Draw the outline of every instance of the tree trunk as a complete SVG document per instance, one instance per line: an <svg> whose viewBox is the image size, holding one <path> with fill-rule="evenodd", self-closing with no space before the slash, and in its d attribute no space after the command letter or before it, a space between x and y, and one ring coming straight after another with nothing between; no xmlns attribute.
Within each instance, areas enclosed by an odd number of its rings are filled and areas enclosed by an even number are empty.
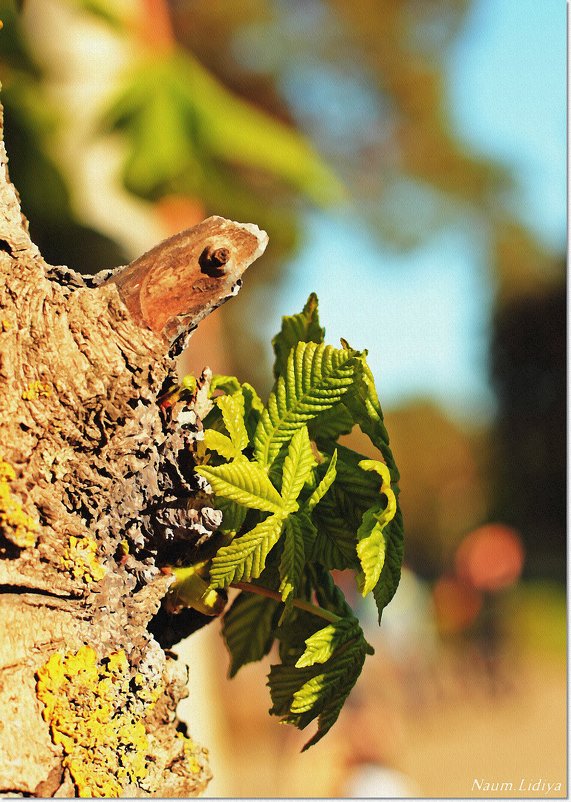
<svg viewBox="0 0 571 802"><path fill-rule="evenodd" d="M210 776L205 751L186 735L176 718L176 703L186 695L186 667L164 652L148 630L172 579L159 568L167 563L173 537L191 538L208 526L208 488L198 488L192 470L192 449L201 423L187 407L184 416L165 415L155 400L176 379L174 359L201 318L237 291L243 270L263 251L268 237L254 226L240 225L215 217L165 242L127 267L92 278L46 264L29 237L15 191L8 178L3 142L0 147L0 580L2 621L0 636L0 793L45 796L194 796L204 790Z"/></svg>

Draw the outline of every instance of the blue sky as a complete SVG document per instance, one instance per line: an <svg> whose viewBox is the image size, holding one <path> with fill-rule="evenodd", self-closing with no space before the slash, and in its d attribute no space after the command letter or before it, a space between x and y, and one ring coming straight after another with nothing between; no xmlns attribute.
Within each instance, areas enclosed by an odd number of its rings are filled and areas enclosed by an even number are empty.
<svg viewBox="0 0 571 802"><path fill-rule="evenodd" d="M562 0L479 0L474 6L463 36L453 53L448 74L452 116L457 130L468 143L483 153L496 156L516 170L521 189L516 207L521 217L548 246L562 249L565 245L566 210L565 199L566 158L566 3Z"/></svg>
<svg viewBox="0 0 571 802"><path fill-rule="evenodd" d="M369 358L385 408L418 396L431 397L460 421L486 420L494 411L494 401L487 377L487 348L493 295L486 266L468 230L443 232L419 250L402 256L378 247L354 217L331 217L313 213L306 219L306 246L289 267L286 282L274 302L275 316L268 324L268 336L279 328L279 314L299 311L312 289L317 292L329 343L344 335L354 347L369 347ZM514 169L519 188L512 201L517 214L551 247L562 250L565 246L566 98L566 7L563 0L478 0L450 57L448 74L451 114L456 130L477 152L497 157ZM365 264L359 264L355 255L369 249L376 254ZM372 332L371 320L378 321Z"/></svg>

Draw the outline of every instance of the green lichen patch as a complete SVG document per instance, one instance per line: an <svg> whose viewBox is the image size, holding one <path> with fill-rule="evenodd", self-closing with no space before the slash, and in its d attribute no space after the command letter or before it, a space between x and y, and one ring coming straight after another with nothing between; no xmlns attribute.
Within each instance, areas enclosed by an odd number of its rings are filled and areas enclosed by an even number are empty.
<svg viewBox="0 0 571 802"><path fill-rule="evenodd" d="M38 671L37 696L44 705L43 717L49 724L53 742L62 746L64 754L63 765L69 769L80 797L118 797L128 785L136 785L148 775L149 744L144 720L162 693L162 683L158 680L153 681L132 672L124 651L116 652L98 661L96 651L90 646L83 646L78 651L62 655L56 652Z"/></svg>
<svg viewBox="0 0 571 802"><path fill-rule="evenodd" d="M20 502L14 496L10 488L10 484L16 477L13 467L4 460L0 459L0 534L19 548L30 548L36 545L39 525L32 517L25 513Z"/></svg>

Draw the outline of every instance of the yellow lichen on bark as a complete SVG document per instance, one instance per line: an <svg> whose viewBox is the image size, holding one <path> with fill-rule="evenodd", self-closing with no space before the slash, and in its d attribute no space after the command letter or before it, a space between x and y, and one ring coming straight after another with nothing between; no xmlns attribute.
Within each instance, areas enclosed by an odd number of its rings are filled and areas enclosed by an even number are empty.
<svg viewBox="0 0 571 802"><path fill-rule="evenodd" d="M47 398L51 396L52 392L51 387L48 383L44 383L38 380L34 380L29 383L27 387L22 393L22 399L27 401L36 400L39 398Z"/></svg>
<svg viewBox="0 0 571 802"><path fill-rule="evenodd" d="M39 525L32 517L25 513L20 502L14 497L9 485L16 477L13 467L4 460L0 459L0 534L19 548L30 548L36 545Z"/></svg>
<svg viewBox="0 0 571 802"><path fill-rule="evenodd" d="M183 746L184 752L189 768L191 772L197 774L201 769L200 763L197 759L196 754L197 749L196 745L192 739L180 732L177 732L177 738L183 742Z"/></svg>
<svg viewBox="0 0 571 802"><path fill-rule="evenodd" d="M118 797L128 785L135 785L147 776L149 745L144 720L163 691L161 682L151 683L139 674L134 675L124 652L120 651L98 661L96 651L90 646L83 646L77 652L64 655L56 652L38 672L37 696L44 703L43 717L49 723L53 742L62 746L64 753L63 765L69 769L80 797Z"/></svg>
<svg viewBox="0 0 571 802"><path fill-rule="evenodd" d="M68 545L64 551L61 560L64 567L69 570L73 577L78 580L83 580L87 583L96 582L102 579L106 572L104 567L100 564L96 557L97 545L95 541L86 537L80 537L70 536Z"/></svg>

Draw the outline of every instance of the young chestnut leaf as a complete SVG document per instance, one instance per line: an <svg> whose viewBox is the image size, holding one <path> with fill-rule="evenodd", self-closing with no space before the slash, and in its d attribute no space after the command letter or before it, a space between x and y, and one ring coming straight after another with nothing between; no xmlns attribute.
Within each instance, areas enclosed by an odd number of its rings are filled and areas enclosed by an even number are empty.
<svg viewBox="0 0 571 802"><path fill-rule="evenodd" d="M240 454L248 445L248 436L244 421L245 413L245 405L244 398L240 391L232 395L224 395L216 399L216 404L220 408L225 426L231 441L235 448L236 454Z"/></svg>
<svg viewBox="0 0 571 802"><path fill-rule="evenodd" d="M270 467L285 442L289 442L296 430L307 424L311 420L340 401L354 381L358 367L358 352L310 342L299 342L291 351L288 357L285 374L279 377L264 409L254 436L255 457L260 465Z"/></svg>
<svg viewBox="0 0 571 802"><path fill-rule="evenodd" d="M354 615L328 571L337 568L352 568L363 596L372 590L380 615L398 586L403 555L402 517L398 501L397 473L372 375L363 352L354 351L343 340L341 350L323 344L316 297L312 295L301 314L284 318L281 331L274 339L276 382L265 407L253 388L230 377L213 377L210 393L220 393L205 420L205 447L219 455L195 470L209 482L224 515L214 556L200 568L201 581L210 580L208 591L222 593L229 586L237 583L242 591L225 615L223 632L231 657L231 677L244 664L264 657L277 637L282 665L272 666L269 677L273 713L301 729L317 718L319 727L304 749L317 742L333 725L360 672L366 655L373 654ZM357 424L380 451L380 460L368 460L336 442L339 435L350 431Z"/></svg>
<svg viewBox="0 0 571 802"><path fill-rule="evenodd" d="M287 513L286 507L279 493L271 483L265 471L256 463L245 459L216 466L202 465L196 468L196 472L207 480L216 494L250 508L272 513Z"/></svg>
<svg viewBox="0 0 571 802"><path fill-rule="evenodd" d="M306 649L294 665L298 668L324 663L331 658L337 649L348 641L360 636L360 628L356 618L343 618L338 621L316 632L305 641Z"/></svg>
<svg viewBox="0 0 571 802"><path fill-rule="evenodd" d="M281 580L279 591L284 602L296 595L305 563L305 550L304 525L299 515L293 515L286 518L284 545L279 570Z"/></svg>
<svg viewBox="0 0 571 802"><path fill-rule="evenodd" d="M281 720L302 729L318 717L318 731L303 747L304 751L323 737L335 722L349 693L360 675L366 654L370 649L355 618L349 621L326 627L326 633L317 632L306 641L307 649L295 665L272 665L268 679L273 705L270 712L285 717ZM339 629L336 645L334 632L337 625Z"/></svg>
<svg viewBox="0 0 571 802"><path fill-rule="evenodd" d="M262 659L270 650L273 642L277 616L280 606L277 601L262 596L241 592L225 614L222 633L231 657L231 663L229 671L229 677L233 677L242 666L248 663Z"/></svg>
<svg viewBox="0 0 571 802"><path fill-rule="evenodd" d="M402 515L397 501L397 509L393 519L386 528L384 532L386 547L385 559L378 582L373 589L373 593L378 611L378 620L380 625L383 611L392 599L399 585L402 564L404 556L404 535Z"/></svg>
<svg viewBox="0 0 571 802"><path fill-rule="evenodd" d="M246 533L234 539L230 545L222 547L213 559L210 571L211 587L216 588L223 588L233 583L258 578L264 569L266 557L281 535L286 514L282 512L270 516Z"/></svg>
<svg viewBox="0 0 571 802"><path fill-rule="evenodd" d="M312 341L319 344L324 341L325 329L320 326L318 312L318 300L315 293L311 293L301 313L282 317L282 330L271 340L275 356L273 371L276 379L285 372L289 354L292 348L299 342L307 342Z"/></svg>
<svg viewBox="0 0 571 802"><path fill-rule="evenodd" d="M336 477L337 450L336 448L327 466L325 474L307 501L305 507L308 512L311 512L322 499L325 495L333 483Z"/></svg>
<svg viewBox="0 0 571 802"><path fill-rule="evenodd" d="M240 383L236 377L219 374L214 374L210 382L210 393L212 394L217 391L221 391L225 394L230 395L240 391L241 386Z"/></svg>
<svg viewBox="0 0 571 802"><path fill-rule="evenodd" d="M379 580L385 560L386 544L384 533L385 528L395 516L396 510L396 497L390 486L390 473L386 465L376 460L360 460L359 467L366 471L374 471L381 476L382 484L379 492L386 497L387 501L384 507L380 504L372 507L364 514L362 522L357 532L357 553L362 569L357 576L358 585L363 596L367 595L376 585Z"/></svg>
<svg viewBox="0 0 571 802"><path fill-rule="evenodd" d="M356 550L357 531L362 522L362 518L367 509L379 503L378 488L378 481L358 467L358 463L363 457L337 443L336 448L338 455L335 465L335 477L329 491L314 511L313 516L318 532L311 558L329 569L359 568L359 562Z"/></svg>
<svg viewBox="0 0 571 802"><path fill-rule="evenodd" d="M229 437L215 429L206 429L204 433L204 443L207 449L215 452L226 459L231 460L237 458L241 452L236 450L236 446Z"/></svg>
<svg viewBox="0 0 571 802"><path fill-rule="evenodd" d="M295 432L289 444L283 465L281 495L285 505L290 505L296 501L313 468L316 464L309 439L307 427L303 426Z"/></svg>

